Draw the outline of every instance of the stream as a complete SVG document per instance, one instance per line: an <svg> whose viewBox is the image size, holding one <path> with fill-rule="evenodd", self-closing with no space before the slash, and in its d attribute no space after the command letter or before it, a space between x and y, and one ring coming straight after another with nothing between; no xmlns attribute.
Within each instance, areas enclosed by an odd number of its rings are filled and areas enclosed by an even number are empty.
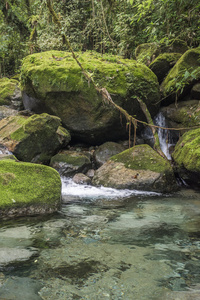
<svg viewBox="0 0 200 300"><path fill-rule="evenodd" d="M137 300L164 299L200 299L200 192L189 189L182 189L175 194L167 195L147 192L124 190L117 190L109 188L100 188L75 184L70 179L62 178L62 207L59 213L50 216L26 217L15 220L1 221L0 234L0 299L11 300L33 300L46 299L50 300L89 299Z"/></svg>

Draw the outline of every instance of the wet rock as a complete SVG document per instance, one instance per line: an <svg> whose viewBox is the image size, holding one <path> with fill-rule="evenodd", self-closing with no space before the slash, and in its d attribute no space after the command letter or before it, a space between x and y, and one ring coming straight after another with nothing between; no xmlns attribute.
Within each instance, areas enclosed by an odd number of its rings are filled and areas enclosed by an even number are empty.
<svg viewBox="0 0 200 300"><path fill-rule="evenodd" d="M38 295L39 290L42 288L42 284L39 282L35 280L30 278L17 277L14 277L6 279L5 283L2 285L0 295L1 299L12 299L19 300L23 299L32 300L39 300L43 299Z"/></svg>
<svg viewBox="0 0 200 300"><path fill-rule="evenodd" d="M91 162L88 156L81 152L69 151L66 150L59 153L52 157L51 160L50 165L54 168L63 176L70 177L76 174L77 173L86 173L91 167Z"/></svg>
<svg viewBox="0 0 200 300"><path fill-rule="evenodd" d="M29 109L37 113L44 112L48 112L61 118L64 127L69 130L73 138L79 141L86 143L99 145L109 140L118 140L127 136L126 125L126 121L121 122L118 111L107 106L102 101L102 95L96 91L92 83L90 85L84 77L81 70L69 52L49 51L27 56L23 61L21 86L23 90L23 101L25 109ZM144 65L142 65L133 60L123 59L113 56L105 55L102 60L101 54L95 53L86 52L78 54L83 66L88 72L92 73L96 84L107 89L111 94L114 101L125 109L131 114L136 115L138 119L144 120L144 116L137 101L133 100L133 97L140 97L147 105L152 115L157 113L159 106L159 87L157 78L153 72Z"/></svg>
<svg viewBox="0 0 200 300"><path fill-rule="evenodd" d="M110 157L119 153L125 150L126 149L124 146L114 142L107 142L98 147L98 148L94 153L94 157L97 167L99 167L105 163Z"/></svg>
<svg viewBox="0 0 200 300"><path fill-rule="evenodd" d="M89 169L86 174L86 176L90 177L88 178L93 178L95 173L95 170L93 169Z"/></svg>
<svg viewBox="0 0 200 300"><path fill-rule="evenodd" d="M15 116L6 118L0 121L0 142L20 160L24 161L37 162L47 163L56 151L62 147L67 145L70 140L70 135L67 130L60 126L61 122L59 118L54 116L49 115L44 113L40 115L34 115L30 117L20 116Z"/></svg>
<svg viewBox="0 0 200 300"><path fill-rule="evenodd" d="M91 183L91 179L85 175L81 173L78 173L74 175L73 180L75 183L80 184L89 184Z"/></svg>
<svg viewBox="0 0 200 300"><path fill-rule="evenodd" d="M93 184L98 185L102 185L106 187L111 187L121 189L133 189L150 191L163 192L169 192L177 188L172 168L169 162L163 158L157 153L148 145L140 145L134 147L114 156L96 171L95 175L92 181Z"/></svg>
<svg viewBox="0 0 200 300"><path fill-rule="evenodd" d="M22 215L30 215L50 213L57 211L60 207L61 191L61 182L59 174L53 169L49 167L31 163L18 162L11 160L0 160L0 184L1 190L0 213L1 217L11 218Z"/></svg>
<svg viewBox="0 0 200 300"><path fill-rule="evenodd" d="M172 155L177 167L177 171L185 182L189 184L194 184L198 186L200 185L200 153L199 149L200 141L200 128L194 130L192 130L185 133L179 140L175 147L175 149Z"/></svg>

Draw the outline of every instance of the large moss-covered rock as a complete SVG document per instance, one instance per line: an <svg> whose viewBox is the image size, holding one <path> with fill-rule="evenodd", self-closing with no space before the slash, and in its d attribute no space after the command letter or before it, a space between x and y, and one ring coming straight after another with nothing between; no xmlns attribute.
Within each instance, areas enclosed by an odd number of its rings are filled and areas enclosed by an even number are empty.
<svg viewBox="0 0 200 300"><path fill-rule="evenodd" d="M57 150L66 145L70 140L70 135L67 130L60 126L61 120L57 117L49 115L45 113L40 115L32 115L31 117L19 116L21 115L6 118L0 121L0 143L7 147L8 150L14 153L14 154L18 159L23 161L40 162L47 163Z"/></svg>
<svg viewBox="0 0 200 300"><path fill-rule="evenodd" d="M22 98L21 91L19 88L19 83L18 81L14 79L10 79L5 77L5 78L0 79L0 105L9 105L13 104L13 106L19 106L20 106L22 102ZM20 102L17 105L16 104L16 102Z"/></svg>
<svg viewBox="0 0 200 300"><path fill-rule="evenodd" d="M61 181L58 172L51 168L46 166L22 162L18 162L11 160L0 160L0 216L13 217L23 215L29 215L55 212L60 207L61 189Z"/></svg>
<svg viewBox="0 0 200 300"><path fill-rule="evenodd" d="M23 100L25 108L38 112L45 111L60 117L64 125L71 133L73 137L88 143L96 144L100 144L108 140L115 140L128 135L120 119L119 111L103 103L102 95L97 92L91 82L85 79L82 71L69 52L49 51L30 55L24 59L21 74L21 82L23 90ZM98 86L106 88L116 103L126 109L131 115L136 115L138 119L145 119L145 118L135 98L139 97L144 100L152 115L156 113L158 108L159 92L159 88L157 79L154 73L145 66L140 64L133 60L123 59L116 56L101 55L93 52L86 52L84 53L77 53L78 58L85 69L95 81Z"/></svg>
<svg viewBox="0 0 200 300"><path fill-rule="evenodd" d="M107 187L111 187L121 189L132 189L152 191L163 192L169 192L177 188L172 168L169 162L163 158L148 145L139 145L125 151L114 156L96 171L95 175L92 182L96 185L102 185Z"/></svg>
<svg viewBox="0 0 200 300"><path fill-rule="evenodd" d="M138 62L148 65L157 57L161 54L170 53L178 53L182 54L188 50L188 48L187 43L181 40L177 39L174 39L170 40L164 41L160 43L146 43L138 45L138 46L135 50L135 56Z"/></svg>
<svg viewBox="0 0 200 300"><path fill-rule="evenodd" d="M162 93L164 98L162 103L168 103L168 104L172 103L175 99L177 97L179 98L185 94L198 79L200 79L200 47L198 48L192 49L185 52L170 71L169 73L163 82L161 86Z"/></svg>
<svg viewBox="0 0 200 300"><path fill-rule="evenodd" d="M59 172L61 176L71 177L77 173L86 173L92 166L89 155L80 152L70 151L69 151L65 150L67 151L62 151L51 158L51 160L50 165L54 168Z"/></svg>
<svg viewBox="0 0 200 300"><path fill-rule="evenodd" d="M198 187L200 184L200 128L193 130L187 132L180 138L178 143L176 144L174 152L173 151L172 156L177 166L177 170L181 177L189 184L196 184Z"/></svg>
<svg viewBox="0 0 200 300"><path fill-rule="evenodd" d="M160 54L149 66L150 69L155 73L157 77L159 82L163 82L162 81L165 77L169 71L175 64L181 56L181 54L179 53L162 53L164 54Z"/></svg>

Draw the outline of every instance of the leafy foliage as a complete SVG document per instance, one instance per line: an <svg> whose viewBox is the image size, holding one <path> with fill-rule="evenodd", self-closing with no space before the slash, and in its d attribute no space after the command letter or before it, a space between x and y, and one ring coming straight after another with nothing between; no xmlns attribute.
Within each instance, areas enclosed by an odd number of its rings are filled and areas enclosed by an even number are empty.
<svg viewBox="0 0 200 300"><path fill-rule="evenodd" d="M200 4L199 0L103 0L52 0L56 12L62 25L62 30L69 38L74 50L95 50L103 54L107 52L123 55L125 57L133 57L134 49L139 44L148 42L167 43L172 39L181 39L187 42L189 46L195 47L199 45L200 33ZM2 0L0 4L0 75L12 74L17 71L21 63L21 59L29 53L50 50L66 50L61 37L58 33L47 8L45 0Z"/></svg>

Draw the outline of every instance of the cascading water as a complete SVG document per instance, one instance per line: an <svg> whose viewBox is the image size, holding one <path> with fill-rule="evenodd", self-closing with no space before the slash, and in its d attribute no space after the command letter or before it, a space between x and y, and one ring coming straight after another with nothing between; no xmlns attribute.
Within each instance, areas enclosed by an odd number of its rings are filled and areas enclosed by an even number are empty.
<svg viewBox="0 0 200 300"><path fill-rule="evenodd" d="M158 130L158 134L160 145L162 151L169 160L171 160L171 156L169 152L170 147L174 145L171 141L170 131L160 128ZM162 112L159 112L157 116L155 117L154 121L155 125L166 128L167 127L166 120Z"/></svg>
<svg viewBox="0 0 200 300"><path fill-rule="evenodd" d="M175 145L175 141L174 143L171 133L171 131L160 128L158 130L158 134L160 145L162 151L169 160L171 160L170 150L170 146L171 147ZM168 127L167 124L165 117L162 112L159 112L155 118L154 119L154 124L158 126L166 128ZM149 143L152 147L154 142L153 140L153 137L152 132L149 127L147 128L146 128L142 135L142 137L147 141L145 142Z"/></svg>

